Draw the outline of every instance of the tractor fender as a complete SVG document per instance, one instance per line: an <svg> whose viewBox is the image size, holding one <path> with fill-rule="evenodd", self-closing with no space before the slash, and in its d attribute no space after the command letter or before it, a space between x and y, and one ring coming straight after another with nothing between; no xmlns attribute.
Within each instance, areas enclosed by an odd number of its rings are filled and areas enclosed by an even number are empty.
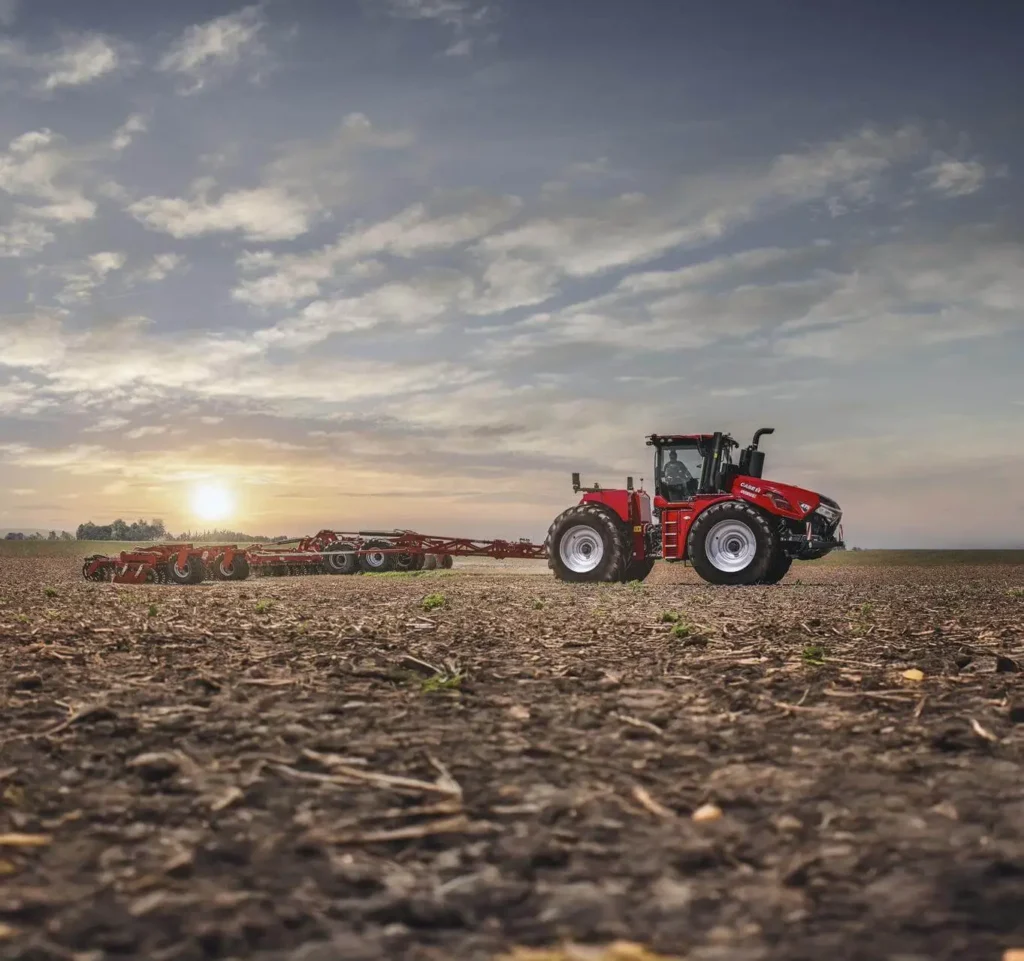
<svg viewBox="0 0 1024 961"><path fill-rule="evenodd" d="M690 531L694 523L711 508L724 503L741 503L748 507L753 509L770 524L777 519L777 515L773 515L764 505L747 496L732 494L723 494L708 500L692 510L681 510L679 520L679 538L683 547L681 559L685 562L689 560Z"/></svg>

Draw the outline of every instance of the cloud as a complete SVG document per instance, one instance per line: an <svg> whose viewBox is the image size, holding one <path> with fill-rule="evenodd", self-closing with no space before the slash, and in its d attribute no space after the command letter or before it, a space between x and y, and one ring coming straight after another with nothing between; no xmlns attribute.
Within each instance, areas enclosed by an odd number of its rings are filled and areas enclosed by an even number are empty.
<svg viewBox="0 0 1024 961"><path fill-rule="evenodd" d="M228 189L213 200L210 195L214 185L212 178L202 178L194 183L187 197L148 196L129 204L127 212L149 227L181 239L219 233L240 233L249 240L269 242L294 239L306 233L317 219L326 215L326 210L339 200L352 177L348 166L360 150L401 148L410 142L408 133L377 130L362 113L345 117L340 128L327 142L301 141L279 146L277 158L263 167L260 187Z"/></svg>
<svg viewBox="0 0 1024 961"><path fill-rule="evenodd" d="M121 151L127 148L134 140L136 134L146 132L148 128L148 120L143 114L134 114L128 118L116 132L111 142L112 150Z"/></svg>
<svg viewBox="0 0 1024 961"><path fill-rule="evenodd" d="M185 258L180 254L171 252L156 255L150 264L135 276L148 282L158 282L163 280L182 266L185 262Z"/></svg>
<svg viewBox="0 0 1024 961"><path fill-rule="evenodd" d="M383 0L386 9L393 17L414 20L432 21L450 30L455 37L445 52L447 56L465 56L472 52L475 34L494 19L495 11L494 4L487 4L474 0Z"/></svg>
<svg viewBox="0 0 1024 961"><path fill-rule="evenodd" d="M62 291L56 297L57 301L67 306L88 300L93 290L102 285L108 275L122 269L126 261L126 255L120 252L102 251L89 256L84 265L70 270L59 272L64 284Z"/></svg>
<svg viewBox="0 0 1024 961"><path fill-rule="evenodd" d="M988 173L984 165L976 160L959 160L940 154L930 166L921 171L919 176L928 181L928 188L933 192L946 197L960 197L975 193L984 186Z"/></svg>
<svg viewBox="0 0 1024 961"><path fill-rule="evenodd" d="M9 27L13 25L17 18L19 6L19 0L0 0L0 26Z"/></svg>
<svg viewBox="0 0 1024 961"><path fill-rule="evenodd" d="M614 198L580 201L571 197L551 199L552 213L532 219L508 231L490 236L479 244L483 254L513 255L523 260L549 264L571 278L584 278L648 261L674 249L691 247L718 240L743 223L799 205L846 195L863 200L869 195L868 186L898 163L912 159L925 143L921 131L909 126L887 133L866 128L850 136L799 152L782 155L759 167L685 178L664 196L650 197L641 193L627 193Z"/></svg>
<svg viewBox="0 0 1024 961"><path fill-rule="evenodd" d="M406 259L467 244L490 232L513 217L521 207L521 200L511 196L490 196L474 190L454 193L438 193L432 202L414 204L390 219L366 227L356 226L340 236L335 242L309 254L276 256L265 252L245 255L240 262L244 271L264 275L242 283L234 290L235 299L258 306L289 305L318 296L324 283L333 278L340 266L386 254ZM359 272L366 274L366 265Z"/></svg>
<svg viewBox="0 0 1024 961"><path fill-rule="evenodd" d="M781 282L775 277L772 268L812 268L826 248L813 245L803 248L760 248L723 256L675 270L651 271L627 275L608 293L553 312L535 314L508 327L508 336L496 339L476 352L479 359L500 364L570 345L598 347L623 355L699 349L718 342L750 336L766 326L777 326L794 316L799 316L826 296L834 285L828 275L815 274L800 280Z"/></svg>
<svg viewBox="0 0 1024 961"><path fill-rule="evenodd" d="M75 157L66 147L64 139L45 128L26 133L12 140L6 153L0 153L0 190L14 197L35 203L22 205L23 213L47 220L69 223L92 219L96 211L96 205L84 196L79 185L72 182L77 171Z"/></svg>
<svg viewBox="0 0 1024 961"><path fill-rule="evenodd" d="M1019 328L1019 306L1024 296L1024 246L979 230L960 230L946 240L882 244L863 252L851 262L849 272L835 274L832 292L803 316L791 318L780 330L775 349L782 355L847 363L876 355L999 335Z"/></svg>
<svg viewBox="0 0 1024 961"><path fill-rule="evenodd" d="M129 205L128 212L151 229L167 233L178 239L196 237L213 233L240 233L252 240L276 241L294 239L309 230L314 210L313 206L277 187L258 187L224 192L218 199L210 200L207 189L201 189L189 198L146 197Z"/></svg>
<svg viewBox="0 0 1024 961"><path fill-rule="evenodd" d="M129 47L99 32L64 35L60 49L44 52L31 52L20 42L8 39L0 39L0 63L18 69L24 69L37 74L36 90L49 93L63 87L77 87L91 83L128 65L130 61Z"/></svg>
<svg viewBox="0 0 1024 961"><path fill-rule="evenodd" d="M263 14L263 3L258 3L201 24L189 26L159 61L157 70L177 75L184 81L178 92L187 95L195 94L217 79L228 76L246 60L262 57L268 51L260 37L266 26Z"/></svg>
<svg viewBox="0 0 1024 961"><path fill-rule="evenodd" d="M17 258L29 256L38 253L55 240L55 235L45 226L23 216L0 227L0 258Z"/></svg>

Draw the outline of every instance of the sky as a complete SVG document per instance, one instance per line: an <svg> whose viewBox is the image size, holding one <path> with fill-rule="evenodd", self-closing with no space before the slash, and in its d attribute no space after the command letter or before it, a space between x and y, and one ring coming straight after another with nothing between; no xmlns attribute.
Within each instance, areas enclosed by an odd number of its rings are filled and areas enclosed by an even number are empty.
<svg viewBox="0 0 1024 961"><path fill-rule="evenodd" d="M1024 547L1024 235L1022 5L751 0L667 3L662 0L282 0L141 4L131 0L0 0L0 528L75 529L81 522L161 517L173 531L204 526L192 496L197 484L224 484L235 505L222 524L248 533L297 536L324 528L403 527L447 535L542 538L555 514L573 502L571 471L610 487L652 475L648 433L727 431L742 442L767 425L765 476L822 492L841 502L848 544L866 547Z"/></svg>

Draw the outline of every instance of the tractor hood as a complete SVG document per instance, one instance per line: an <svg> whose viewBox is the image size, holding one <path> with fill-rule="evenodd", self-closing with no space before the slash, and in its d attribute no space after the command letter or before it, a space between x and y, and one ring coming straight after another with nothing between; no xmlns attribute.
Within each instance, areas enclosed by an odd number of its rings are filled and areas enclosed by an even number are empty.
<svg viewBox="0 0 1024 961"><path fill-rule="evenodd" d="M802 520L812 513L820 514L832 528L841 520L842 512L838 503L826 496L810 490L768 479L741 475L736 478L732 486L732 494L768 506L776 513Z"/></svg>

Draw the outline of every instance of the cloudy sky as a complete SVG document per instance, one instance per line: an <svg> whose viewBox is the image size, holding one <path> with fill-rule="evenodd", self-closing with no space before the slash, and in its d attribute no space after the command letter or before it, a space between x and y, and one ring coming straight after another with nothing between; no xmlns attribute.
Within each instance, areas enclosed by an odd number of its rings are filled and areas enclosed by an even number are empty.
<svg viewBox="0 0 1024 961"><path fill-rule="evenodd" d="M306 534L322 527L408 526L440 533L541 538L554 514L572 501L571 470L608 485L651 475L648 432L728 430L740 439L769 424L767 475L823 491L843 504L848 541L865 546L1024 546L1024 263L1021 5L936 3L601 0L276 0L248 6L215 0L143 5L132 0L0 0L0 527L75 528L81 521L161 516L175 531L196 523L189 492L204 478L225 481L239 502L229 524L256 533Z"/></svg>

